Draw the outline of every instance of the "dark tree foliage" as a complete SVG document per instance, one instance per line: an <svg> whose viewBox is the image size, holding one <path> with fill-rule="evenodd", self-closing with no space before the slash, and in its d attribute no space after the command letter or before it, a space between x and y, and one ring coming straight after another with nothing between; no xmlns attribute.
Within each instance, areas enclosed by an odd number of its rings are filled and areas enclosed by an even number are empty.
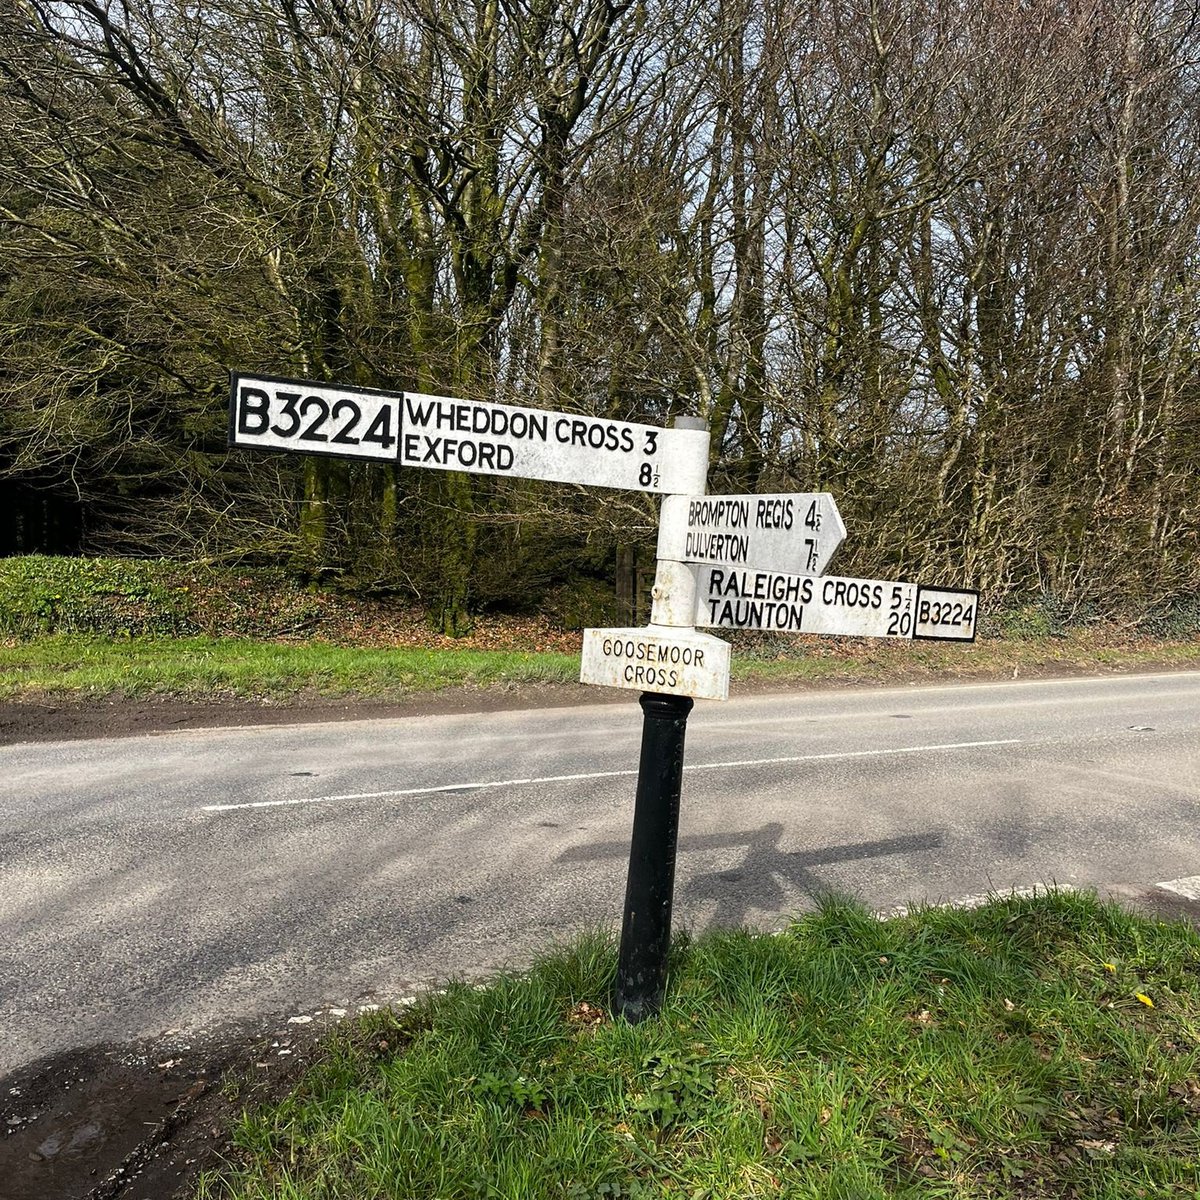
<svg viewBox="0 0 1200 1200"><path fill-rule="evenodd" d="M1076 0L1054 3L845 0L616 3L602 0L13 0L0 10L0 487L15 518L6 551L70 545L221 560L284 563L310 576L422 595L448 632L463 629L471 606L535 604L556 582L619 570L627 596L633 550L653 547L654 506L643 498L431 471L231 453L224 446L228 371L234 369L559 408L663 424L682 413L705 416L713 431L712 490L833 490L850 530L839 572L977 584L994 597L1039 592L1108 609L1156 602L1200 588L1200 406L1195 379L1200 309L1200 29L1193 7L1164 0Z"/></svg>

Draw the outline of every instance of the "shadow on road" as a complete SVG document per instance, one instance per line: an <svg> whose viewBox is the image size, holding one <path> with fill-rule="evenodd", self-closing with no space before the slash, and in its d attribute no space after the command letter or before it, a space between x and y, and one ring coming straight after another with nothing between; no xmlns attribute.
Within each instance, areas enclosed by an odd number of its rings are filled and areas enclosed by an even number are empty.
<svg viewBox="0 0 1200 1200"><path fill-rule="evenodd" d="M677 874L676 906L688 909L707 900L717 904L705 927L725 927L746 924L752 910L782 912L790 899L786 884L812 898L831 890L813 870L825 866L892 855L916 853L942 848L945 838L941 831L794 851L782 850L780 843L786 827L776 821L752 830L680 837L678 854L744 849L742 860L724 869L687 876ZM558 862L588 862L611 858L628 858L629 843L607 841L576 846L559 857Z"/></svg>

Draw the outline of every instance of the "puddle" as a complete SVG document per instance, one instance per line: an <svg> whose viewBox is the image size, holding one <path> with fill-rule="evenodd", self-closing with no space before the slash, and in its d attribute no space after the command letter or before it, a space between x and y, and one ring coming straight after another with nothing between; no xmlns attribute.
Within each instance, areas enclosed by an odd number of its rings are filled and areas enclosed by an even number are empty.
<svg viewBox="0 0 1200 1200"><path fill-rule="evenodd" d="M89 1152L96 1148L107 1136L106 1132L100 1124L89 1120L81 1123L73 1129L68 1128L53 1134L37 1146L35 1151L30 1152L30 1160L35 1161L51 1159L62 1153L67 1154Z"/></svg>

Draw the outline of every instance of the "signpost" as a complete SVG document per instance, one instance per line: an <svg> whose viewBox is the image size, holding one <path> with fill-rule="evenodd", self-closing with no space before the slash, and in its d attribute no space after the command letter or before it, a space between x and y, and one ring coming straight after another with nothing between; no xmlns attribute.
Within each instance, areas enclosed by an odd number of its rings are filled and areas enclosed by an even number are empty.
<svg viewBox="0 0 1200 1200"><path fill-rule="evenodd" d="M658 1011L665 988L686 722L695 698L727 699L731 645L695 627L748 628L808 633L974 641L978 604L976 591L823 575L847 532L829 493L706 496L709 433L703 420L679 417L671 429L588 416L406 392L390 392L297 380L232 374L228 442L235 447L332 455L412 467L537 479L663 494L652 621L646 628L590 629L584 632L581 682L639 691L644 721L614 1006L633 1023Z"/></svg>

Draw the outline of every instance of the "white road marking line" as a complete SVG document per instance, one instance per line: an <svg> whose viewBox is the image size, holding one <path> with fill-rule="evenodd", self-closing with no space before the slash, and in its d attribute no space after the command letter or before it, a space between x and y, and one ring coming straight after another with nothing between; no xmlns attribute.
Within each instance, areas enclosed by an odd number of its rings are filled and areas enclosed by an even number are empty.
<svg viewBox="0 0 1200 1200"><path fill-rule="evenodd" d="M707 764L685 765L684 772L740 767L881 756L1018 744L1023 739L1005 739L882 749L780 757L776 758L749 760L737 760Z"/></svg>
<svg viewBox="0 0 1200 1200"><path fill-rule="evenodd" d="M1185 877L1165 882L1160 882L1156 886L1161 889L1173 892L1191 900L1200 900L1200 875Z"/></svg>
<svg viewBox="0 0 1200 1200"><path fill-rule="evenodd" d="M555 783L635 776L636 770L619 770L532 778L472 782L376 792L201 806L201 812L221 812L344 801L382 799ZM1021 739L994 740L791 756L700 764L684 764L685 772L807 762L874 757L1020 744Z"/></svg>
<svg viewBox="0 0 1200 1200"><path fill-rule="evenodd" d="M637 775L636 770L625 770L506 780L469 782L409 789L401 789L370 793L345 794L305 798L285 799L235 804L202 806L202 811L214 812L343 801L379 799L502 788L512 786L575 781Z"/></svg>

